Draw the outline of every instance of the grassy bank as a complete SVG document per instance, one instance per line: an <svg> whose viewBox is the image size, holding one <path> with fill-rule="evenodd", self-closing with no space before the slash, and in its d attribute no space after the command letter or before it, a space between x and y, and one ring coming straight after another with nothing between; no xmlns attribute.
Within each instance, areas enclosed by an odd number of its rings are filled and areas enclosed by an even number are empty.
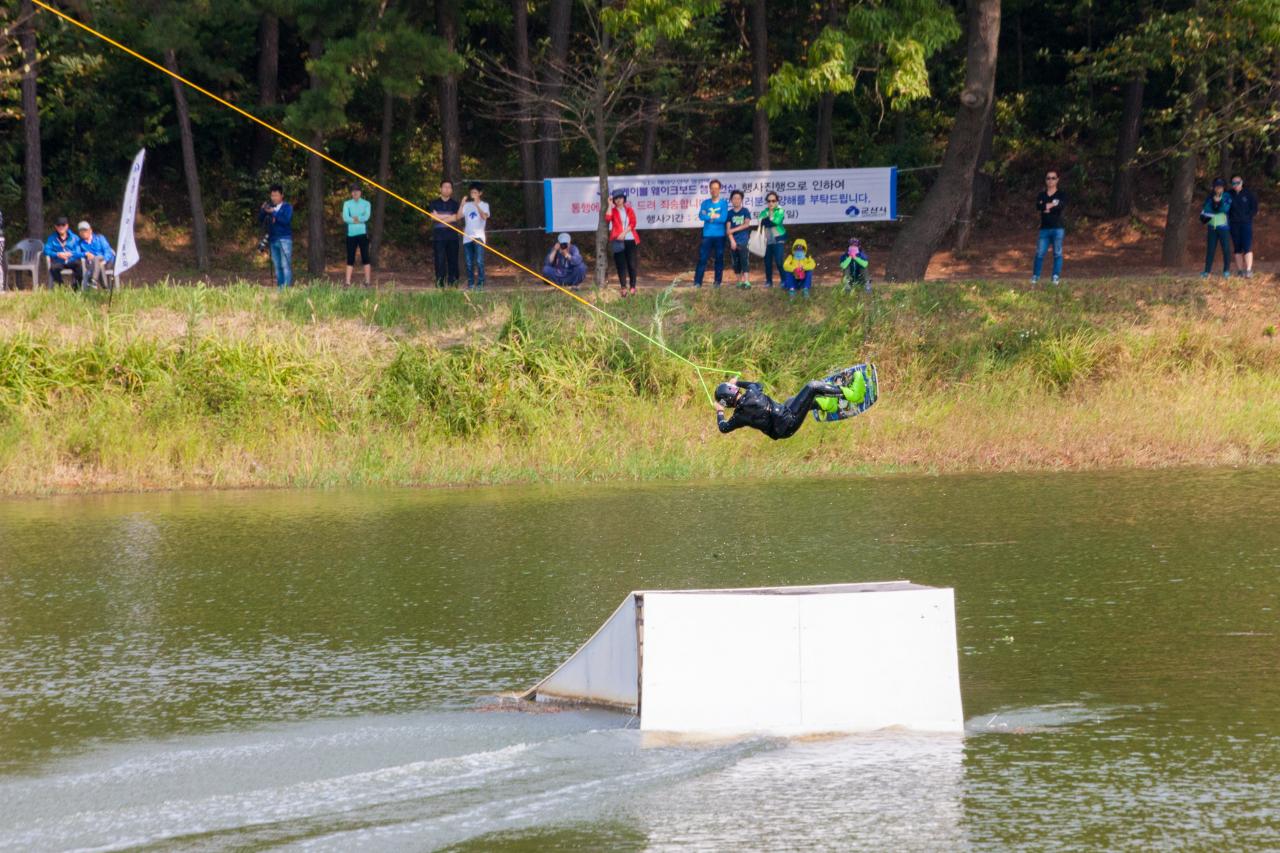
<svg viewBox="0 0 1280 853"><path fill-rule="evenodd" d="M882 400L870 413L847 424L806 426L793 440L775 443L751 432L720 437L696 374L677 361L549 291L483 294L300 288L282 296L258 287L133 289L106 298L47 292L0 297L0 492L12 494L198 487L448 484L562 480L790 476L892 471L1008 470L1271 463L1280 457L1280 349L1274 284L1222 285L1170 279L1096 281L1069 291L1024 291L987 283L906 285L884 289L870 299L821 292L808 304L788 305L775 292L656 291L607 306L697 362L735 368L784 395L826 370L871 357L881 366Z"/></svg>

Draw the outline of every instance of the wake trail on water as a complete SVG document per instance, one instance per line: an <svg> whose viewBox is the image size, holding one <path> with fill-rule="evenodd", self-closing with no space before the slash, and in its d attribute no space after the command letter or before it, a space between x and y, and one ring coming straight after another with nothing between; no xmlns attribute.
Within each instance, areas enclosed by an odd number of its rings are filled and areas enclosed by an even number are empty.
<svg viewBox="0 0 1280 853"><path fill-rule="evenodd" d="M203 736L159 744L121 745L53 769L45 775L0 784L0 813L11 816L0 825L0 850L111 850L154 845L183 849L217 849L279 843L322 849L413 846L416 850L462 841L477 835L599 812L621 795L717 769L771 745L768 741L746 741L709 749L644 749L639 732L623 729L626 717L588 712L551 715L489 715L459 711L408 716L308 722L248 733Z"/></svg>

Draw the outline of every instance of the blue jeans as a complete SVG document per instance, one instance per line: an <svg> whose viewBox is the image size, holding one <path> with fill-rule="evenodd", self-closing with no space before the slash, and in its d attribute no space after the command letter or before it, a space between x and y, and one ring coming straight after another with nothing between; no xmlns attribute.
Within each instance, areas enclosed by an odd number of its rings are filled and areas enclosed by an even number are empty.
<svg viewBox="0 0 1280 853"><path fill-rule="evenodd" d="M293 242L291 238L281 238L270 242L269 246L272 263L276 278L277 285L281 288L291 286L293 282L293 275L291 261Z"/></svg>
<svg viewBox="0 0 1280 853"><path fill-rule="evenodd" d="M710 253L714 251L714 283L718 286L722 281L724 265L724 255L726 239L724 236L716 237L703 236L701 242L699 256L694 279L694 286L701 286L703 281Z"/></svg>
<svg viewBox="0 0 1280 853"><path fill-rule="evenodd" d="M806 291L810 290L814 271L810 270L806 274L802 280L798 280L792 272L783 272L781 282L783 289L790 291L794 291L799 290Z"/></svg>
<svg viewBox="0 0 1280 853"><path fill-rule="evenodd" d="M463 243L463 249L469 288L477 284L482 288L485 282L485 250L482 243L477 240Z"/></svg>
<svg viewBox="0 0 1280 853"><path fill-rule="evenodd" d="M1229 238L1229 230L1225 228L1209 228L1208 231L1204 273L1210 273L1217 245L1221 244L1223 260L1223 273L1229 272L1231 256Z"/></svg>
<svg viewBox="0 0 1280 853"><path fill-rule="evenodd" d="M1063 260L1063 240L1065 231L1061 228L1053 229L1041 229L1039 233L1033 271L1033 277L1040 277L1042 270L1044 257L1052 240L1054 255L1052 273L1056 278L1061 275Z"/></svg>
<svg viewBox="0 0 1280 853"><path fill-rule="evenodd" d="M767 244L763 258L766 287L773 287L773 271L776 266L780 281L785 275L782 264L784 257L785 243L778 242Z"/></svg>

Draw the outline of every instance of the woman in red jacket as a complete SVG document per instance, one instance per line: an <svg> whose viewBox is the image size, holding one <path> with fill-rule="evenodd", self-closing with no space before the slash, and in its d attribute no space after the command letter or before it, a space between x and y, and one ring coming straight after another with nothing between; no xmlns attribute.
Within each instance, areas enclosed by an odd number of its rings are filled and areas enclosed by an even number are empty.
<svg viewBox="0 0 1280 853"><path fill-rule="evenodd" d="M634 295L636 291L638 234L636 230L637 218L635 210L628 204L626 194L620 191L614 193L611 199L612 205L606 216L606 221L610 228L610 249L613 254L623 296L628 296L628 279L630 286L630 294Z"/></svg>

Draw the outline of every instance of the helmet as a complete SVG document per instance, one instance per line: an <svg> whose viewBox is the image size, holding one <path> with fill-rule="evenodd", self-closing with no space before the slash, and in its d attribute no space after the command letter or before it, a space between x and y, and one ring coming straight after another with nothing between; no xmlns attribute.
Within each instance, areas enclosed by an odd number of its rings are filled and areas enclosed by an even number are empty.
<svg viewBox="0 0 1280 853"><path fill-rule="evenodd" d="M739 390L737 386L726 382L718 385L714 394L716 400L723 405L732 406L736 401L737 395Z"/></svg>

